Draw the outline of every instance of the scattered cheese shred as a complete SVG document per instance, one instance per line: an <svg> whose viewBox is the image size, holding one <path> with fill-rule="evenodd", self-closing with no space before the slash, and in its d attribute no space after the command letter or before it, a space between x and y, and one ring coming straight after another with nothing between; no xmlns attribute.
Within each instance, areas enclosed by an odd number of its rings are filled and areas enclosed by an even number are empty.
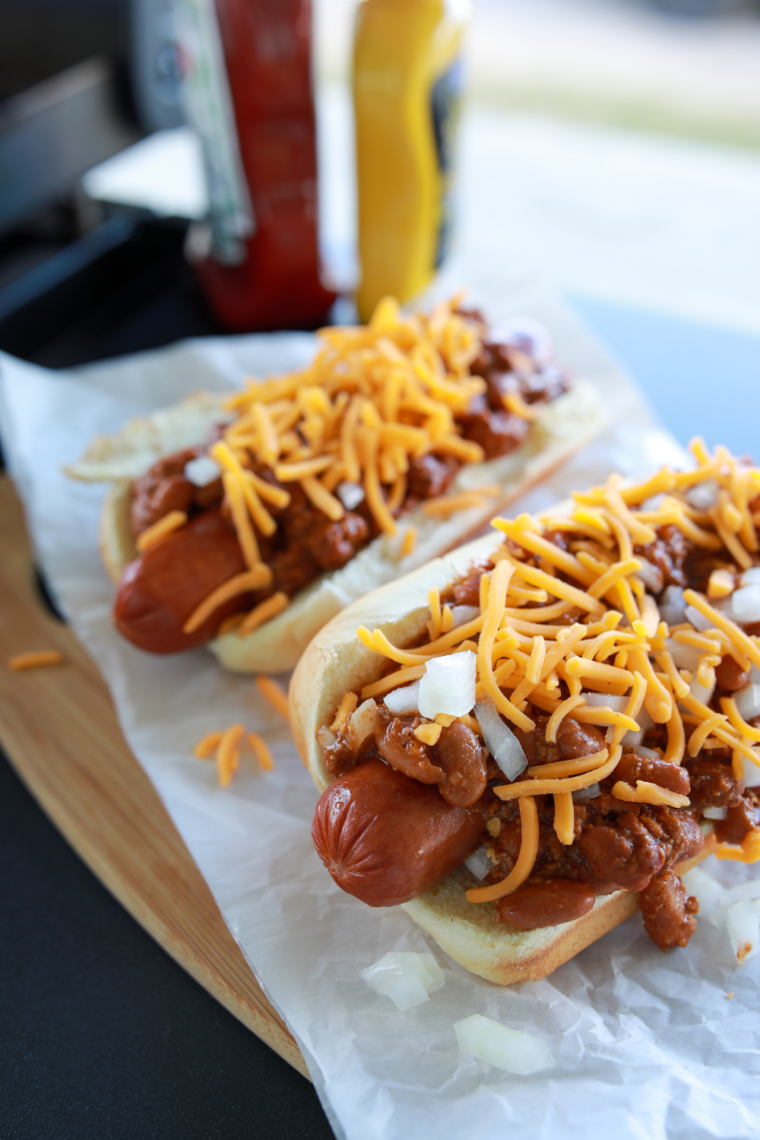
<svg viewBox="0 0 760 1140"><path fill-rule="evenodd" d="M169 535L184 526L188 520L188 516L186 512L178 510L171 510L155 523L143 530L136 539L136 547L138 552L143 554L156 545Z"/></svg>
<svg viewBox="0 0 760 1140"><path fill-rule="evenodd" d="M212 757L219 745L221 741L223 733L220 731L212 731L198 741L194 747L193 753L196 758L204 760Z"/></svg>
<svg viewBox="0 0 760 1140"><path fill-rule="evenodd" d="M244 735L245 731L243 724L236 724L231 726L223 732L216 752L216 763L219 782L221 787L227 787L239 766L239 745Z"/></svg>
<svg viewBox="0 0 760 1140"><path fill-rule="evenodd" d="M12 656L8 660L8 666L11 671L18 672L46 666L61 664L64 660L62 652L55 650L43 650L27 652Z"/></svg>
<svg viewBox="0 0 760 1140"><path fill-rule="evenodd" d="M271 752L265 741L258 733L251 732L247 734L247 741L257 760L260 768L264 771L270 771L274 769L274 763Z"/></svg>
<svg viewBox="0 0 760 1140"><path fill-rule="evenodd" d="M283 718L289 723L290 719L290 713L288 699L287 695L281 687L270 677L263 675L259 675L256 679L256 685L262 695Z"/></svg>

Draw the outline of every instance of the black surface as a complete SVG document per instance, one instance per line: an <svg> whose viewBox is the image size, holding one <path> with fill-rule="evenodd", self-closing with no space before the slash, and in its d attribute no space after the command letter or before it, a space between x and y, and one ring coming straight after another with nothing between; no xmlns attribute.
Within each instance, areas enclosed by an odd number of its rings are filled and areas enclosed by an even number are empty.
<svg viewBox="0 0 760 1140"><path fill-rule="evenodd" d="M157 347L185 337L222 332L208 313L192 272L184 260L183 247L187 223L179 220L158 220L124 211L113 215L95 230L68 245L0 291L0 349L46 367L61 368Z"/></svg>
<svg viewBox="0 0 760 1140"><path fill-rule="evenodd" d="M270 1140L329 1140L333 1136L312 1086L209 996L136 924L88 870L51 825L0 754L0 1136L5 1140L132 1140L136 1138L198 1140L266 1137Z"/></svg>

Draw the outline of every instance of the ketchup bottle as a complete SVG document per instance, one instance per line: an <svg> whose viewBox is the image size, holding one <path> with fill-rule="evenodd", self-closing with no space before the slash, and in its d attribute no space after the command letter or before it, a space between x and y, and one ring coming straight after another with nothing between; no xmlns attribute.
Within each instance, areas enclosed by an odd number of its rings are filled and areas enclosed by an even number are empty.
<svg viewBox="0 0 760 1140"><path fill-rule="evenodd" d="M238 331L287 327L315 327L324 322L335 295L321 281L318 245L317 166L311 66L312 0L178 0L179 36L183 60L185 100L188 118L200 135L210 202L209 220L192 232L187 248L210 307L223 325Z"/></svg>

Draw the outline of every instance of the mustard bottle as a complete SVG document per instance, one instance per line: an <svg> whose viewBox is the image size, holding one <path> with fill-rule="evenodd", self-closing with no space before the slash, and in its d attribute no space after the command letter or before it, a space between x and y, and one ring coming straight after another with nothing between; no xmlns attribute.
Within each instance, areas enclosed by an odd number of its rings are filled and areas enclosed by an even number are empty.
<svg viewBox="0 0 760 1140"><path fill-rule="evenodd" d="M470 13L470 0L362 0L358 8L354 44L353 82L356 140L358 207L358 246L361 275L356 301L361 320L368 320L378 300L390 294L404 302L426 287L448 252L452 228L452 188L454 145L463 85L463 40Z"/></svg>

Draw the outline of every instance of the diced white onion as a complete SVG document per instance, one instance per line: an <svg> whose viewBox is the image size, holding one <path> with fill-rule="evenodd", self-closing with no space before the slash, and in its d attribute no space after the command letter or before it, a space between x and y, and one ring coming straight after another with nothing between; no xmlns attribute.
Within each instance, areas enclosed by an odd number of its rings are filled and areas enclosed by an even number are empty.
<svg viewBox="0 0 760 1140"><path fill-rule="evenodd" d="M755 683L748 686L734 694L734 698L737 709L744 720L750 720L760 715L760 684Z"/></svg>
<svg viewBox="0 0 760 1140"><path fill-rule="evenodd" d="M219 478L221 474L221 469L218 463L209 455L201 455L187 462L184 469L184 475L194 486L205 487Z"/></svg>
<svg viewBox="0 0 760 1140"><path fill-rule="evenodd" d="M685 609L684 592L682 588L674 585L669 585L665 590L659 604L661 618L671 626L681 624L685 619Z"/></svg>
<svg viewBox="0 0 760 1140"><path fill-rule="evenodd" d="M475 715L482 731L485 743L497 765L509 780L513 780L526 768L528 763L523 749L515 735L502 719L491 699L487 697L475 706Z"/></svg>
<svg viewBox="0 0 760 1140"><path fill-rule="evenodd" d="M335 743L337 737L327 725L324 725L319 728L315 734L316 739L322 748L326 748Z"/></svg>
<svg viewBox="0 0 760 1140"><path fill-rule="evenodd" d="M595 798L601 794L601 789L599 783L594 783L584 788L576 790L572 794L573 801L577 803L582 803Z"/></svg>
<svg viewBox="0 0 760 1140"><path fill-rule="evenodd" d="M740 579L740 585L743 587L751 585L760 585L760 566L756 566L750 568L743 573Z"/></svg>
<svg viewBox="0 0 760 1140"><path fill-rule="evenodd" d="M553 1067L554 1063L552 1052L544 1041L533 1035L510 1028L479 1014L475 1014L456 1023L454 1027L460 1049L465 1053L501 1070L518 1075L527 1075Z"/></svg>
<svg viewBox="0 0 760 1140"><path fill-rule="evenodd" d="M750 684L760 684L760 668L752 662L750 669Z"/></svg>
<svg viewBox="0 0 760 1140"><path fill-rule="evenodd" d="M745 756L743 757L744 763L744 783L747 788L753 788L760 787L760 766L755 764Z"/></svg>
<svg viewBox="0 0 760 1140"><path fill-rule="evenodd" d="M415 683L394 690L386 694L383 699L389 710L395 715L417 712L420 682L416 681Z"/></svg>
<svg viewBox="0 0 760 1140"><path fill-rule="evenodd" d="M715 820L724 820L727 815L727 808L725 807L709 806L703 809L703 816L708 819Z"/></svg>
<svg viewBox="0 0 760 1140"><path fill-rule="evenodd" d="M725 920L727 932L732 949L739 965L754 958L760 948L760 905L757 901L744 899L728 907Z"/></svg>
<svg viewBox="0 0 760 1140"><path fill-rule="evenodd" d="M699 651L694 647L669 638L665 642L665 648L670 653L675 665L679 669L685 669L693 672L697 670L699 665L700 655Z"/></svg>
<svg viewBox="0 0 760 1140"><path fill-rule="evenodd" d="M400 1011L412 1008L429 1000L429 993L434 992L444 984L443 972L431 954L427 953L405 952L390 952L373 965L361 971L361 977L378 993L391 999Z"/></svg>
<svg viewBox="0 0 760 1140"><path fill-rule="evenodd" d="M616 712L624 712L629 698L625 696L619 696L585 691L580 694L585 697L587 706L592 707L608 707L612 709Z"/></svg>
<svg viewBox="0 0 760 1140"><path fill-rule="evenodd" d="M640 567L638 575L651 593L658 594L662 591L664 582L662 573L658 567L644 558L639 557Z"/></svg>
<svg viewBox="0 0 760 1140"><path fill-rule="evenodd" d="M358 752L364 742L375 730L381 723L379 710L374 698L369 698L358 707L352 715L349 722L348 737L348 743L353 752Z"/></svg>
<svg viewBox="0 0 760 1140"><path fill-rule="evenodd" d="M484 844L465 860L465 865L475 878L482 881L495 865L488 854L488 844Z"/></svg>
<svg viewBox="0 0 760 1140"><path fill-rule="evenodd" d="M685 609L685 620L689 622L697 632L703 632L713 627L714 623L711 619L704 616L701 612L689 604ZM714 608L720 608L716 604Z"/></svg>
<svg viewBox="0 0 760 1140"><path fill-rule="evenodd" d="M714 830L714 824L708 820L702 819L699 824L701 830L706 839Z"/></svg>
<svg viewBox="0 0 760 1140"><path fill-rule="evenodd" d="M706 511L711 509L718 504L719 489L717 483L713 480L707 480L699 484L694 485L685 492L685 497L691 506L698 510Z"/></svg>
<svg viewBox="0 0 760 1140"><path fill-rule="evenodd" d="M735 904L744 901L754 902L755 906L760 907L760 879L753 879L724 890L720 901L722 905L711 915L710 920L713 925L719 928L725 924L729 908Z"/></svg>
<svg viewBox="0 0 760 1140"><path fill-rule="evenodd" d="M697 898L700 906L700 914L704 916L722 903L725 898L725 890L716 880L699 867L693 867L682 876L682 881L688 893Z"/></svg>
<svg viewBox="0 0 760 1140"><path fill-rule="evenodd" d="M754 900L760 900L760 879L756 878L726 889L724 903L729 906L738 901L747 899Z"/></svg>
<svg viewBox="0 0 760 1140"><path fill-rule="evenodd" d="M350 511L355 509L363 500L365 496L364 490L359 484L347 482L343 482L337 486L336 493L345 509Z"/></svg>
<svg viewBox="0 0 760 1140"><path fill-rule="evenodd" d="M452 606L452 615L454 619L454 626L451 628L457 628L478 617L480 613L479 607L467 605Z"/></svg>
<svg viewBox="0 0 760 1140"><path fill-rule="evenodd" d="M428 952L423 952L418 955L426 971L432 980L431 983L426 985L428 994L436 992L444 986L445 982L445 976L444 972L432 954Z"/></svg>
<svg viewBox="0 0 760 1140"><path fill-rule="evenodd" d="M715 682L708 688L703 685L694 678L693 678L689 686L692 697L708 706L713 695L715 687Z"/></svg>
<svg viewBox="0 0 760 1140"><path fill-rule="evenodd" d="M475 704L477 656L472 650L431 659L426 663L426 671L419 683L418 707L422 716L432 719L441 713L456 717L468 714Z"/></svg>
<svg viewBox="0 0 760 1140"><path fill-rule="evenodd" d="M620 696L590 692L583 692L588 707L608 707L619 713L624 713L629 701L629 696ZM622 740L624 746L636 747L647 730L653 726L653 720L642 706L636 719L640 727L639 731L628 730Z"/></svg>
<svg viewBox="0 0 760 1140"><path fill-rule="evenodd" d="M743 624L749 624L760 621L760 582L743 586L734 592L731 598L731 617L737 622Z"/></svg>
<svg viewBox="0 0 760 1140"><path fill-rule="evenodd" d="M636 744L634 748L636 755L642 758L661 759L661 755L658 751ZM626 736L637 735L632 733L627 733Z"/></svg>

